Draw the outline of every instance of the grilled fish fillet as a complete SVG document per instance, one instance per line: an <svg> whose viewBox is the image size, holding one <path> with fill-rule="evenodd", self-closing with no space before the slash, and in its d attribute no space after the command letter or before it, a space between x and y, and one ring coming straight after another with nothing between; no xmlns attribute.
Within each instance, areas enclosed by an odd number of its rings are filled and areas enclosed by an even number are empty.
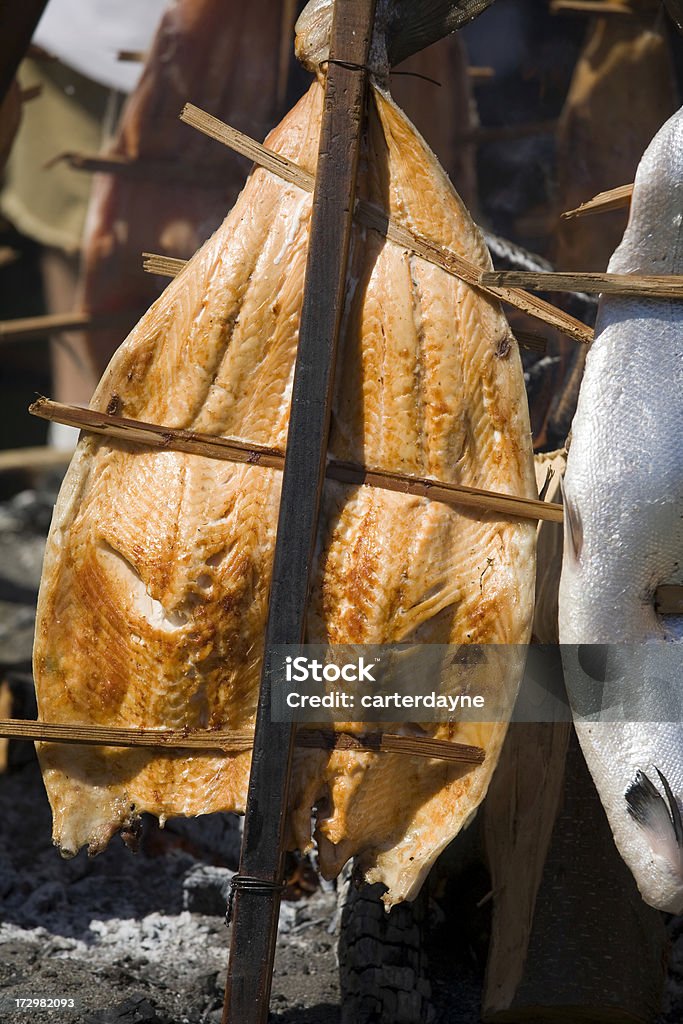
<svg viewBox="0 0 683 1024"><path fill-rule="evenodd" d="M177 728L251 728L254 722L280 487L279 472L167 451L143 451L103 438L84 436L65 479L49 534L39 601L34 662L40 717L44 720ZM528 496L536 496L527 405L518 350L498 304L372 231L354 227L330 447L337 458ZM270 445L285 445L312 197L257 168L224 223L150 309L112 360L93 399L93 409L115 408L122 415ZM308 625L309 641L527 644L533 612L535 524L401 494L326 482ZM296 752L291 799L291 842L303 848L311 843L311 808L315 808L321 869L333 876L350 856L360 854L368 878L388 885L387 904L414 896L432 861L474 813L488 786L506 730L506 723L452 723L425 725L425 734L483 746L487 760L475 769L397 755L314 751ZM245 808L250 755L186 755L40 744L39 755L54 818L54 841L67 856L85 845L97 853L117 830L129 830L143 810L163 818ZM372 87L359 190L401 223L489 268L486 244L426 144L381 87ZM321 77L269 137L266 144L314 173L324 97ZM505 683L513 700L524 657L509 657Z"/></svg>
<svg viewBox="0 0 683 1024"><path fill-rule="evenodd" d="M575 418L565 480L565 541L559 600L560 641L564 644L642 643L641 656L625 668L624 685L643 699L652 721L577 721L577 733L622 856L632 870L644 899L656 908L679 913L683 908L683 842L679 806L683 793L683 732L680 719L672 721L661 706L662 688L648 692L648 677L639 675L644 661L657 658L650 641L683 642L683 616L660 617L654 606L655 589L662 584L683 584L683 463L681 439L681 396L683 392L683 306L674 300L610 296L601 297L595 340L589 354ZM683 274L683 111L679 111L662 127L646 151L637 171L628 227L608 266L611 273ZM573 662L565 655L567 683L575 691L584 684ZM681 673L666 682L680 696Z"/></svg>

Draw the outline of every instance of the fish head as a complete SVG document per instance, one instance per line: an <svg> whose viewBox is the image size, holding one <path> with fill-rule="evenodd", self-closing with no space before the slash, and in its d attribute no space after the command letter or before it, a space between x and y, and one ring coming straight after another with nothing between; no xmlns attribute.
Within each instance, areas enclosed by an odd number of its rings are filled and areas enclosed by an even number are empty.
<svg viewBox="0 0 683 1024"><path fill-rule="evenodd" d="M626 860L633 873L644 901L657 909L674 914L683 913L683 828L679 800L674 794L667 778L658 768L654 767L648 776L645 771L637 770L634 778L624 794L627 815L630 820L621 837ZM662 791L657 788L650 775L658 777Z"/></svg>

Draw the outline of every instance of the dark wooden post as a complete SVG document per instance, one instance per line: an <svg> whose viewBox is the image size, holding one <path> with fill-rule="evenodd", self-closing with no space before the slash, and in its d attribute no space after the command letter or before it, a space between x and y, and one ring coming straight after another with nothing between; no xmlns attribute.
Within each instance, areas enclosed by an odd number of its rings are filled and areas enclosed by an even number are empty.
<svg viewBox="0 0 683 1024"><path fill-rule="evenodd" d="M234 889L233 928L223 1018L224 1024L266 1024L277 930L293 733L292 725L271 722L271 692L284 682L280 668L269 656L275 645L300 643L303 639L327 447L336 350L343 305L367 75L366 71L376 0L337 0L335 6L311 221L303 303L267 625L264 658L238 884Z"/></svg>

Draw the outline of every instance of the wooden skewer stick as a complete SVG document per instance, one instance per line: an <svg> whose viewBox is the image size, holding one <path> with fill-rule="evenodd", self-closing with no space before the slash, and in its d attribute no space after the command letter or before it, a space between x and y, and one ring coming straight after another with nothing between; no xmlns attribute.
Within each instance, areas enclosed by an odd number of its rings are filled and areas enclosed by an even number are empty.
<svg viewBox="0 0 683 1024"><path fill-rule="evenodd" d="M127 324L140 314L128 311L120 313L108 313L95 316L86 312L75 312L63 314L51 314L0 321L0 344L12 341L41 339L51 333L85 329L94 330L115 327L121 324Z"/></svg>
<svg viewBox="0 0 683 1024"><path fill-rule="evenodd" d="M117 52L117 60L120 62L145 63L148 55L145 51L135 50L128 50L124 49Z"/></svg>
<svg viewBox="0 0 683 1024"><path fill-rule="evenodd" d="M175 278L184 268L188 261L167 256L143 252L143 270L148 273L156 275ZM542 353L546 351L547 341L543 336L535 332L521 331L515 329L513 333L519 345L524 348Z"/></svg>
<svg viewBox="0 0 683 1024"><path fill-rule="evenodd" d="M492 297L521 309L529 315L545 322L578 341L589 344L593 338L593 331L580 321L533 295L519 289L481 286L480 279L482 269L460 255L406 229L390 219L385 211L363 199L356 201L355 218L378 233L472 286L477 287ZM288 159L264 146L192 104L186 104L180 116L184 122L246 157L285 180L310 192L314 189L314 176Z"/></svg>
<svg viewBox="0 0 683 1024"><path fill-rule="evenodd" d="M192 731L140 728L120 728L91 725L65 724L13 719L0 719L0 737L39 742L53 742L84 745L100 745L127 748L147 748L155 750L214 750L232 754L251 750L253 746L253 733L247 730L237 731ZM442 759L449 762L469 764L482 764L485 758L485 751L479 747L419 736L411 737L388 733L374 733L356 734L330 730L306 728L297 731L296 744L304 748L366 752L383 752Z"/></svg>
<svg viewBox="0 0 683 1024"><path fill-rule="evenodd" d="M143 270L148 273L166 277L174 278L184 269L188 261L158 254L143 252Z"/></svg>
<svg viewBox="0 0 683 1024"><path fill-rule="evenodd" d="M629 4L616 2L608 2L608 0L552 0L550 8L552 13L570 12L582 14L604 14L633 15L633 9Z"/></svg>
<svg viewBox="0 0 683 1024"><path fill-rule="evenodd" d="M531 290L569 292L575 292L634 295L672 299L683 299L683 275L646 275L585 272L532 272L511 270L513 271L486 271L481 274L481 280L484 285L523 287Z"/></svg>
<svg viewBox="0 0 683 1024"><path fill-rule="evenodd" d="M467 73L470 78L475 81L490 80L495 78L495 69L490 66L472 66L467 67Z"/></svg>
<svg viewBox="0 0 683 1024"><path fill-rule="evenodd" d="M66 151L51 158L45 165L46 170L64 161L73 170L81 172L114 174L145 181L151 181L161 186L182 184L190 188L225 190L225 176L219 168L208 168L200 164L185 163L168 159L135 158L114 154L97 154L74 151Z"/></svg>
<svg viewBox="0 0 683 1024"><path fill-rule="evenodd" d="M45 398L40 398L29 407L30 414L131 443L166 450L174 450L221 460L282 470L286 453L282 450L232 438L219 437L145 422L51 401ZM326 474L329 478L350 484L374 486L383 489L508 515L559 522L563 521L562 505L450 483L446 483L332 460L327 463Z"/></svg>
<svg viewBox="0 0 683 1024"><path fill-rule="evenodd" d="M12 472L21 470L32 471L54 468L66 468L75 451L58 449L47 446L35 446L0 451L0 473Z"/></svg>
<svg viewBox="0 0 683 1024"><path fill-rule="evenodd" d="M605 212L618 209L629 208L633 191L633 184L626 184L600 193L583 203L577 208L562 213L562 218L566 219Z"/></svg>

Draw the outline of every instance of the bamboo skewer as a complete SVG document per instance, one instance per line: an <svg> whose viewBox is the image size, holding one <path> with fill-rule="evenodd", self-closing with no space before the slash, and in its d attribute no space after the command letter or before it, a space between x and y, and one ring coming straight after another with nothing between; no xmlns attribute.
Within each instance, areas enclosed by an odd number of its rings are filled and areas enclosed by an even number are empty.
<svg viewBox="0 0 683 1024"><path fill-rule="evenodd" d="M84 745L100 745L127 748L147 748L155 750L214 750L232 754L251 750L253 746L253 733L249 731L193 731L140 728L117 728L93 725L60 724L26 720L0 719L0 737L39 742L53 742ZM308 728L297 731L296 744L304 748L366 752L383 752L442 759L449 762L471 764L482 764L486 753L480 747L423 737L411 737L388 733L355 734L323 729Z"/></svg>
<svg viewBox="0 0 683 1024"><path fill-rule="evenodd" d="M493 286L511 286L542 291L576 292L633 295L672 299L683 298L683 275L648 275L587 272L533 272L510 270L512 271L490 271L482 272L481 277L482 284Z"/></svg>
<svg viewBox="0 0 683 1024"><path fill-rule="evenodd" d="M174 278L184 269L188 261L163 255L143 252L143 270L147 273Z"/></svg>
<svg viewBox="0 0 683 1024"><path fill-rule="evenodd" d="M566 219L605 212L629 207L633 191L633 184L627 184L599 193L576 208L562 213L562 218Z"/></svg>
<svg viewBox="0 0 683 1024"><path fill-rule="evenodd" d="M167 256L143 252L143 270L147 273L174 278L184 269L188 261ZM547 342L543 336L533 332L523 331L515 329L513 333L519 345L524 348L542 353L546 352Z"/></svg>
<svg viewBox="0 0 683 1024"><path fill-rule="evenodd" d="M166 450L175 450L216 459L282 470L286 453L282 450L232 438L226 438L168 427L55 402L41 397L28 410L36 416L128 442ZM446 483L349 463L328 461L326 471L328 477L344 483L370 486L445 502L523 518L544 519L555 522L563 522L562 505L450 483Z"/></svg>
<svg viewBox="0 0 683 1024"><path fill-rule="evenodd" d="M284 452L278 449L246 443L238 439L229 439L181 430L105 414L40 398L29 409L33 415L133 443L169 450L178 450L213 458L269 468L281 469L284 463ZM358 465L329 461L326 475L341 482L373 486L443 501L521 517L563 523L563 508L561 504L512 496L453 484L446 484L385 471L368 469ZM32 452L41 457L35 460L35 466L64 465L74 453L40 449L19 449L9 453L10 461L5 464L0 454L0 469L14 469L33 464ZM683 586L670 584L659 586L655 594L655 603L659 614L683 614Z"/></svg>
<svg viewBox="0 0 683 1024"><path fill-rule="evenodd" d="M481 286L480 281L481 269L460 255L409 231L390 219L385 211L362 199L356 201L355 214L357 220L392 241L491 296L522 310L531 316L547 323L584 344L592 341L594 331L580 321L533 295L517 289ZM314 186L314 176L280 154L276 153L192 104L187 103L180 116L184 122L225 145L292 184L312 193Z"/></svg>

